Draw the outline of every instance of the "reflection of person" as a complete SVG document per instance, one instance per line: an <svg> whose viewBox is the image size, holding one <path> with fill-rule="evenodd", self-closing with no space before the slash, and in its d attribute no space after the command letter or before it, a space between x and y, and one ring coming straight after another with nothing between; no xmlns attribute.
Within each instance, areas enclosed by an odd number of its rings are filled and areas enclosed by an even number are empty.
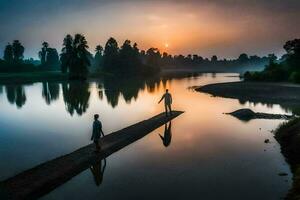
<svg viewBox="0 0 300 200"><path fill-rule="evenodd" d="M163 142L163 145L166 147L170 145L172 137L171 128L171 121L170 120L168 127L166 122L165 124L165 127L164 136L163 136L159 134L159 135Z"/></svg>
<svg viewBox="0 0 300 200"><path fill-rule="evenodd" d="M90 167L90 169L94 177L94 180L97 186L98 186L102 183L105 169L106 167L106 159L103 159L104 163L103 161L103 167L102 164L102 160L97 160L97 162L93 165Z"/></svg>
<svg viewBox="0 0 300 200"><path fill-rule="evenodd" d="M99 116L100 115L96 114L94 115L93 130L91 140L93 140L95 144L96 148L96 152L99 152L101 148L100 149L99 139L100 141L101 133L103 137L104 135L104 134L102 130L102 125L100 121L98 120Z"/></svg>
<svg viewBox="0 0 300 200"><path fill-rule="evenodd" d="M160 103L164 98L165 110L167 116L168 114L168 110L171 116L172 114L171 106L172 102L172 97L170 93L169 94L168 89L166 89L166 91L164 95L162 97L158 103Z"/></svg>

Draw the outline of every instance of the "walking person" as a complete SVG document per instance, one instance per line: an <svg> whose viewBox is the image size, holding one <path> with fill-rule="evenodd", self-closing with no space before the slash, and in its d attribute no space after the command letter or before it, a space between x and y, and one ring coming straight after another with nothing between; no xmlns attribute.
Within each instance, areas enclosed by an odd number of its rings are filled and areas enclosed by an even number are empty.
<svg viewBox="0 0 300 200"><path fill-rule="evenodd" d="M170 93L169 94L168 89L166 89L166 91L163 95L159 102L157 103L159 103L164 99L165 108L166 116L168 116L168 110L171 116L172 115L172 111L171 107L172 101L172 97Z"/></svg>
<svg viewBox="0 0 300 200"><path fill-rule="evenodd" d="M93 130L91 140L93 140L95 144L96 148L96 152L100 152L101 148L99 143L101 136L101 134L104 138L104 134L102 130L102 125L100 121L97 119L99 119L99 115L97 114L94 115Z"/></svg>

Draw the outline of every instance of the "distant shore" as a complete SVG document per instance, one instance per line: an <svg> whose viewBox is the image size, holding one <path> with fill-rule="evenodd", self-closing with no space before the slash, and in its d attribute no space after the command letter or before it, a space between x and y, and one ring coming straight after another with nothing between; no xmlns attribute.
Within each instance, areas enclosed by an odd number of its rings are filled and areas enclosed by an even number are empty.
<svg viewBox="0 0 300 200"><path fill-rule="evenodd" d="M61 73L60 71L44 71L42 72L31 72L11 73L0 73L0 84L16 84L29 83L49 81L68 81L69 79L68 74ZM95 73L90 73L87 78L88 79L93 79L103 77L103 76L107 76L108 74L101 72L93 72Z"/></svg>
<svg viewBox="0 0 300 200"><path fill-rule="evenodd" d="M68 81L69 79L68 75L67 73L63 73L60 71L37 71L33 72L29 72L11 73L0 73L0 84L20 84L27 83L57 81ZM209 71L204 71L184 69L171 69L173 70L167 69L163 69L158 73L154 75L147 77L148 78L154 77L175 78L183 78L188 77L199 76L199 74L208 73L215 73L217 72ZM105 77L113 77L114 75L109 73L103 72L99 71L101 72L90 72L87 77L87 80L94 80ZM135 78L142 78L144 77L140 77L132 76ZM128 78L127 76L123 76L124 79L124 77ZM234 73L236 72L231 72Z"/></svg>
<svg viewBox="0 0 300 200"><path fill-rule="evenodd" d="M232 98L237 99L241 102L246 102L248 101L256 103L275 104L291 106L296 105L300 105L300 84L282 83L258 82L246 82L243 81L239 82L232 82L212 84L201 86L195 89L196 91L210 94L214 96L218 96L228 98Z"/></svg>

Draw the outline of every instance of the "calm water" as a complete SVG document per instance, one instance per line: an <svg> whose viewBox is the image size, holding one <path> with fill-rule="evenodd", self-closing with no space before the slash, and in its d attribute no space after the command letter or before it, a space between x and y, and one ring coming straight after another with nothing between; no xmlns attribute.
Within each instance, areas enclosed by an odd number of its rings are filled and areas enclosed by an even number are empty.
<svg viewBox="0 0 300 200"><path fill-rule="evenodd" d="M270 132L278 126L281 120L255 120L245 123L223 113L246 107L256 111L272 113L287 113L278 105L267 105L247 103L241 104L238 100L212 97L206 94L196 92L189 87L211 83L240 80L232 74L206 74L196 77L176 79L151 80L146 82L138 81L129 82L124 80L104 81L85 83L37 83L29 85L10 85L0 86L0 154L1 160L0 171L0 180L5 179L40 163L72 151L90 143L91 127L94 113L99 113L106 134L118 130L134 123L151 117L163 111L163 104L157 104L165 88L169 88L174 100L174 109L186 111L165 128L171 128L171 134L164 135L165 125L140 140L115 153L106 159L106 164L102 161L102 172L88 169L79 174L63 185L43 197L43 199L116 199L120 198L127 199L131 198L148 199L279 199L285 195L291 185L291 174L289 168L280 152L280 148ZM284 177L277 176L281 171L290 174ZM266 138L271 140L271 144L263 144ZM91 168L101 167L100 164Z"/></svg>

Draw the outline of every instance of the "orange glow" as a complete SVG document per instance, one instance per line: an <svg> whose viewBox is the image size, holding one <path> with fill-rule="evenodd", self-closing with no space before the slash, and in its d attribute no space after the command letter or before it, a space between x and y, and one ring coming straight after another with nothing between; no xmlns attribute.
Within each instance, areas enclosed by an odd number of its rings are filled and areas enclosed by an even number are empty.
<svg viewBox="0 0 300 200"><path fill-rule="evenodd" d="M274 52L274 49L282 49L282 46L286 39L295 37L300 34L299 29L287 32L290 28L285 27L285 21L278 16L266 17L266 13L254 9L240 16L240 12L233 12L235 8L227 7L226 8L207 3L195 2L192 4L179 3L173 4L162 2L157 3L144 1L132 3L127 2L106 4L101 6L95 6L87 10L83 10L79 12L64 13L63 15L56 15L44 24L38 24L38 27L31 27L22 31L22 36L30 37L30 41L35 42L35 48L40 46L40 41L46 40L54 47L60 49L62 44L62 39L67 33L84 33L89 43L91 53L97 44L104 46L108 38L112 37L116 38L120 46L127 39L137 43L140 49L146 50L151 47L159 48L161 52L165 51L171 54L199 54L206 57L217 55L220 57L236 57L243 52L250 54L257 54L261 52L267 53ZM30 49L32 48L30 45L24 44ZM274 21L280 23L275 26ZM22 37L13 36L17 38L22 39ZM281 38L277 39L280 34Z"/></svg>

